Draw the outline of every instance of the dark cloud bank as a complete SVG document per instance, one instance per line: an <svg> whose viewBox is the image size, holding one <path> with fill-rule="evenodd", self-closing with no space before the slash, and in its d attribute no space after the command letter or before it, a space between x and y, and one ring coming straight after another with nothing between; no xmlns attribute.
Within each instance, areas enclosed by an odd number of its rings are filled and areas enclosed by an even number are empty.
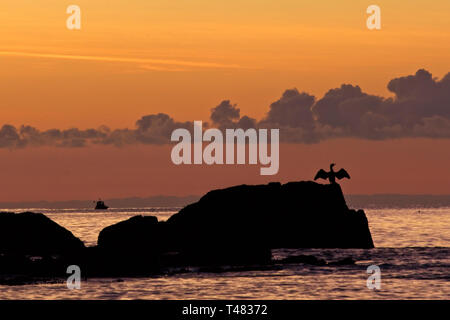
<svg viewBox="0 0 450 320"><path fill-rule="evenodd" d="M428 71L421 69L413 75L392 79L387 86L388 90L394 94L394 98L384 98L363 92L359 86L344 84L337 88L329 90L321 99L307 93L292 89L286 90L279 99L271 104L265 117L259 121L249 117L240 115L240 109L227 99L211 110L210 123L204 123L204 127L229 128L280 128L280 140L285 142L304 143L315 143L325 139L341 137L352 137L376 140L410 137L450 138L450 72L440 80L433 77ZM112 130L104 126L97 129L80 130L76 128L65 130L54 129L42 131L30 126L15 127L7 124L0 129L0 148L19 148L29 146L83 147L92 144L112 145L119 146L141 143L146 144L164 144L169 142L172 131L178 128L192 129L193 122L178 122L166 114L160 113L145 116L137 121L134 129L118 129Z"/></svg>

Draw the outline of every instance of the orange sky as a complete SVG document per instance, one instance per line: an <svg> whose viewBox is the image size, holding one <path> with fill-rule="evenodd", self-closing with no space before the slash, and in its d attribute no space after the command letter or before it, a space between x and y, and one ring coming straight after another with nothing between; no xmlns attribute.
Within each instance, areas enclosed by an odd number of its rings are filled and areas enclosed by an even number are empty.
<svg viewBox="0 0 450 320"><path fill-rule="evenodd" d="M31 125L40 129L77 127L84 128L106 125L112 128L133 127L136 120L147 114L164 112L179 120L208 120L210 109L226 98L237 104L242 113L260 119L268 110L268 106L287 89L295 87L320 97L329 89L348 83L359 85L365 92L388 96L386 85L391 78L412 74L420 68L425 68L440 78L450 71L450 0L375 1L381 8L382 30L370 32L366 27L366 9L373 1L348 0L342 1L258 0L222 1L200 0L136 0L98 1L78 0L65 3L58 0L15 0L0 2L0 124ZM237 183L310 178L313 171L332 160L354 172L355 179L345 183L346 193L446 193L450 190L449 149L450 143L446 140L405 139L379 142L342 139L310 146L296 145L283 147L279 176L260 178L258 166L241 169L233 167L199 169L195 167L176 167L170 163L170 147L136 146L119 149L113 147L73 149L33 148L22 150L1 150L2 168L0 201L47 199L51 200L162 194L185 194L202 193L213 187ZM66 28L66 7L72 3L80 6L82 11L82 30L71 31ZM424 167L434 171L432 175L425 172Z"/></svg>
<svg viewBox="0 0 450 320"><path fill-rule="evenodd" d="M446 0L426 1L377 1L382 13L382 30L370 32L366 27L366 9L371 1L310 1L288 0L275 1L253 0L228 1L192 0L75 1L82 13L82 30L72 31L66 28L66 3L56 0L17 0L0 2L0 94L2 105L0 115L3 121L18 125L26 123L43 129L53 127L85 127L103 124L113 127L129 127L144 114L165 111L178 120L207 119L210 109L225 98L236 102L246 114L258 118L264 115L269 104L279 97L284 90L293 87L321 96L325 91L345 83L359 84L368 93L388 95L385 84L394 77L413 73L420 68L425 68L440 78L450 70L450 22L448 18L450 2ZM86 56L88 60L60 59L63 55ZM109 58L93 60L88 57L105 57ZM155 64L155 59L167 61Z"/></svg>

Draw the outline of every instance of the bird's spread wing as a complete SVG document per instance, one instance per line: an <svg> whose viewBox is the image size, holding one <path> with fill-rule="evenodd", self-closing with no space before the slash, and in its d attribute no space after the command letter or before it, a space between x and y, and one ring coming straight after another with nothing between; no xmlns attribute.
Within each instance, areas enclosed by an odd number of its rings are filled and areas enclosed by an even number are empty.
<svg viewBox="0 0 450 320"><path fill-rule="evenodd" d="M341 169L337 172L336 173L336 178L341 179L346 178L350 179L350 175L348 173L345 169Z"/></svg>
<svg viewBox="0 0 450 320"><path fill-rule="evenodd" d="M325 179L325 180L328 179L328 173L322 169L320 169L317 173L315 177L314 176L314 180L317 180L318 178Z"/></svg>

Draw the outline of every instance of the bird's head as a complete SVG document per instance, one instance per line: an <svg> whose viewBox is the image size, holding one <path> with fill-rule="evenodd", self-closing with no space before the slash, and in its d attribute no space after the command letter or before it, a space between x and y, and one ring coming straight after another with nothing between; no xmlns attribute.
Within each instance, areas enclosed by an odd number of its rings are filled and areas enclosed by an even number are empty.
<svg viewBox="0 0 450 320"><path fill-rule="evenodd" d="M335 165L335 163L331 163L330 166L330 170L332 170Z"/></svg>

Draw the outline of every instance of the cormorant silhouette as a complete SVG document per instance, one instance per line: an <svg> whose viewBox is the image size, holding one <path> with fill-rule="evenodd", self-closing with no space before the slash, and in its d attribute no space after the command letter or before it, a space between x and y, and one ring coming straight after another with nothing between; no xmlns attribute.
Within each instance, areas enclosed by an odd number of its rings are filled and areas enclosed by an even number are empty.
<svg viewBox="0 0 450 320"><path fill-rule="evenodd" d="M327 172L322 169L319 170L316 175L314 179L315 181L319 178L324 179L328 179L330 183L331 184L336 183L335 179L341 179L346 178L350 179L350 176L347 171L343 168L336 172L334 171L333 170L334 163L330 163L330 170L331 171Z"/></svg>

